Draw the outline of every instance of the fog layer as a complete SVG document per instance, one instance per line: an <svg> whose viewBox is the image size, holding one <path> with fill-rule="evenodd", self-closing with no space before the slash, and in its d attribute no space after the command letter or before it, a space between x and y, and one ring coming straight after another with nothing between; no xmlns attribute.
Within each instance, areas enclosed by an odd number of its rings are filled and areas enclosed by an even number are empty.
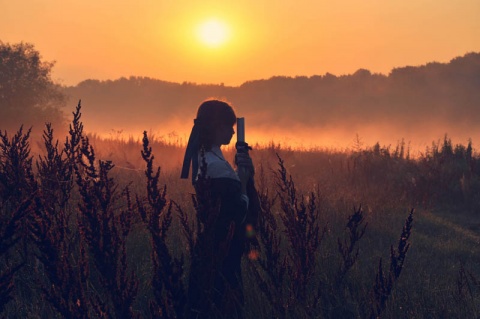
<svg viewBox="0 0 480 319"><path fill-rule="evenodd" d="M211 97L225 99L233 104L239 116L244 116L248 125L247 138L251 143L267 143L272 141L299 146L349 147L357 136L366 144L378 142L383 145L395 144L403 138L414 147L427 145L447 134L456 142L465 143L470 137L474 141L479 140L480 100L480 53L470 53L446 63L432 62L422 66L394 68L388 75L374 74L361 68L353 74L338 76L329 73L310 77L288 77L278 76L263 80L249 81L237 87L190 83L173 83L145 77L132 77L106 81L86 80L73 87L65 88L73 107L78 100L82 100L85 129L106 136L130 135L138 138L145 129L159 136L184 141L188 136L197 108L202 101Z"/></svg>

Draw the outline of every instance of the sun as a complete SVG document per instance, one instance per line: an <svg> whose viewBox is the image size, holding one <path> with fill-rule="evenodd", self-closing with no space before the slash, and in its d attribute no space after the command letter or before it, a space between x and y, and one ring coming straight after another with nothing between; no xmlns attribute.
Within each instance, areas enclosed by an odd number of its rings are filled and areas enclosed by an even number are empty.
<svg viewBox="0 0 480 319"><path fill-rule="evenodd" d="M209 47L215 48L220 46L226 43L230 36L230 30L227 24L222 21L215 19L209 19L199 24L197 28L197 36L199 41L203 44Z"/></svg>

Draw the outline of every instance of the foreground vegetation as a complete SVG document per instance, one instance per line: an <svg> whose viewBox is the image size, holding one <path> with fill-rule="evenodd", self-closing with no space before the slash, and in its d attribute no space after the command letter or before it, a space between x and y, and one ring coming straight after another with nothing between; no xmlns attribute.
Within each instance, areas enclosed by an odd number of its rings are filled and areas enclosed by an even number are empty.
<svg viewBox="0 0 480 319"><path fill-rule="evenodd" d="M418 158L411 158L405 146L360 148L347 152L321 150L299 151L272 145L254 149L252 155L256 164L256 180L261 206L260 220L250 233L249 248L243 262L246 318L474 318L480 316L480 158L471 145L453 145L446 136L441 143L435 143ZM208 205L207 192L194 197L191 183L179 180L180 157L183 151L179 146L156 141L145 134L142 145L134 141L104 141L84 133L78 105L65 143L58 142L50 125L45 128L42 155L31 155L29 132L20 129L15 135L0 132L0 315L10 318L182 318L188 302L186 293L190 265L200 251L204 269L213 269L218 262L209 253L209 226L216 207ZM205 293L207 297L211 288L206 280ZM233 150L228 150L226 156L233 156Z"/></svg>

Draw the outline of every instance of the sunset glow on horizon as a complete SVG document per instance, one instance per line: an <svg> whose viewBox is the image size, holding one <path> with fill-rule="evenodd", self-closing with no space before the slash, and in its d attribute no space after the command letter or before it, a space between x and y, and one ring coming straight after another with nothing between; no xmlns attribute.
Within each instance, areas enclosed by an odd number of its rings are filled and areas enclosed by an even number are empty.
<svg viewBox="0 0 480 319"><path fill-rule="evenodd" d="M472 0L426 2L412 1L395 2L371 1L359 3L352 0L340 3L302 1L245 1L232 3L211 1L202 2L190 1L72 1L66 2L54 0L37 1L29 0L15 2L0 0L0 19L1 41L11 43L26 42L33 43L47 61L57 61L53 71L54 79L65 85L74 85L85 79L114 79L124 76L146 76L172 82L219 83L236 86L249 80L269 78L276 75L291 76L308 76L329 73L337 75L350 74L361 68L367 69L374 73L388 74L394 67L421 65L433 61L444 62L468 52L480 52L480 2Z"/></svg>

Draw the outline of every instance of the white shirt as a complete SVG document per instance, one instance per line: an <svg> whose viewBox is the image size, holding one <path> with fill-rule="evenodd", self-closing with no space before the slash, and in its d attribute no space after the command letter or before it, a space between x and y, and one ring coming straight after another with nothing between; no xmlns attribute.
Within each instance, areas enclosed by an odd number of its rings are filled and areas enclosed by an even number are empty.
<svg viewBox="0 0 480 319"><path fill-rule="evenodd" d="M224 157L222 152L219 146L212 146L211 150L205 152L205 160L207 164L207 176L211 178L228 178L240 181L239 177L228 161ZM202 164L202 156L200 153L198 156L198 161L199 169L197 175L199 174Z"/></svg>
<svg viewBox="0 0 480 319"><path fill-rule="evenodd" d="M232 167L229 162L225 159L221 150L219 146L214 145L210 150L205 152L205 160L207 165L207 169L206 176L212 178L229 178L235 180L240 181L237 173ZM198 157L198 162L199 168L196 176L201 173L202 160L202 156L199 152ZM247 208L249 203L249 199L247 195L243 194L242 193L241 197L247 204Z"/></svg>

